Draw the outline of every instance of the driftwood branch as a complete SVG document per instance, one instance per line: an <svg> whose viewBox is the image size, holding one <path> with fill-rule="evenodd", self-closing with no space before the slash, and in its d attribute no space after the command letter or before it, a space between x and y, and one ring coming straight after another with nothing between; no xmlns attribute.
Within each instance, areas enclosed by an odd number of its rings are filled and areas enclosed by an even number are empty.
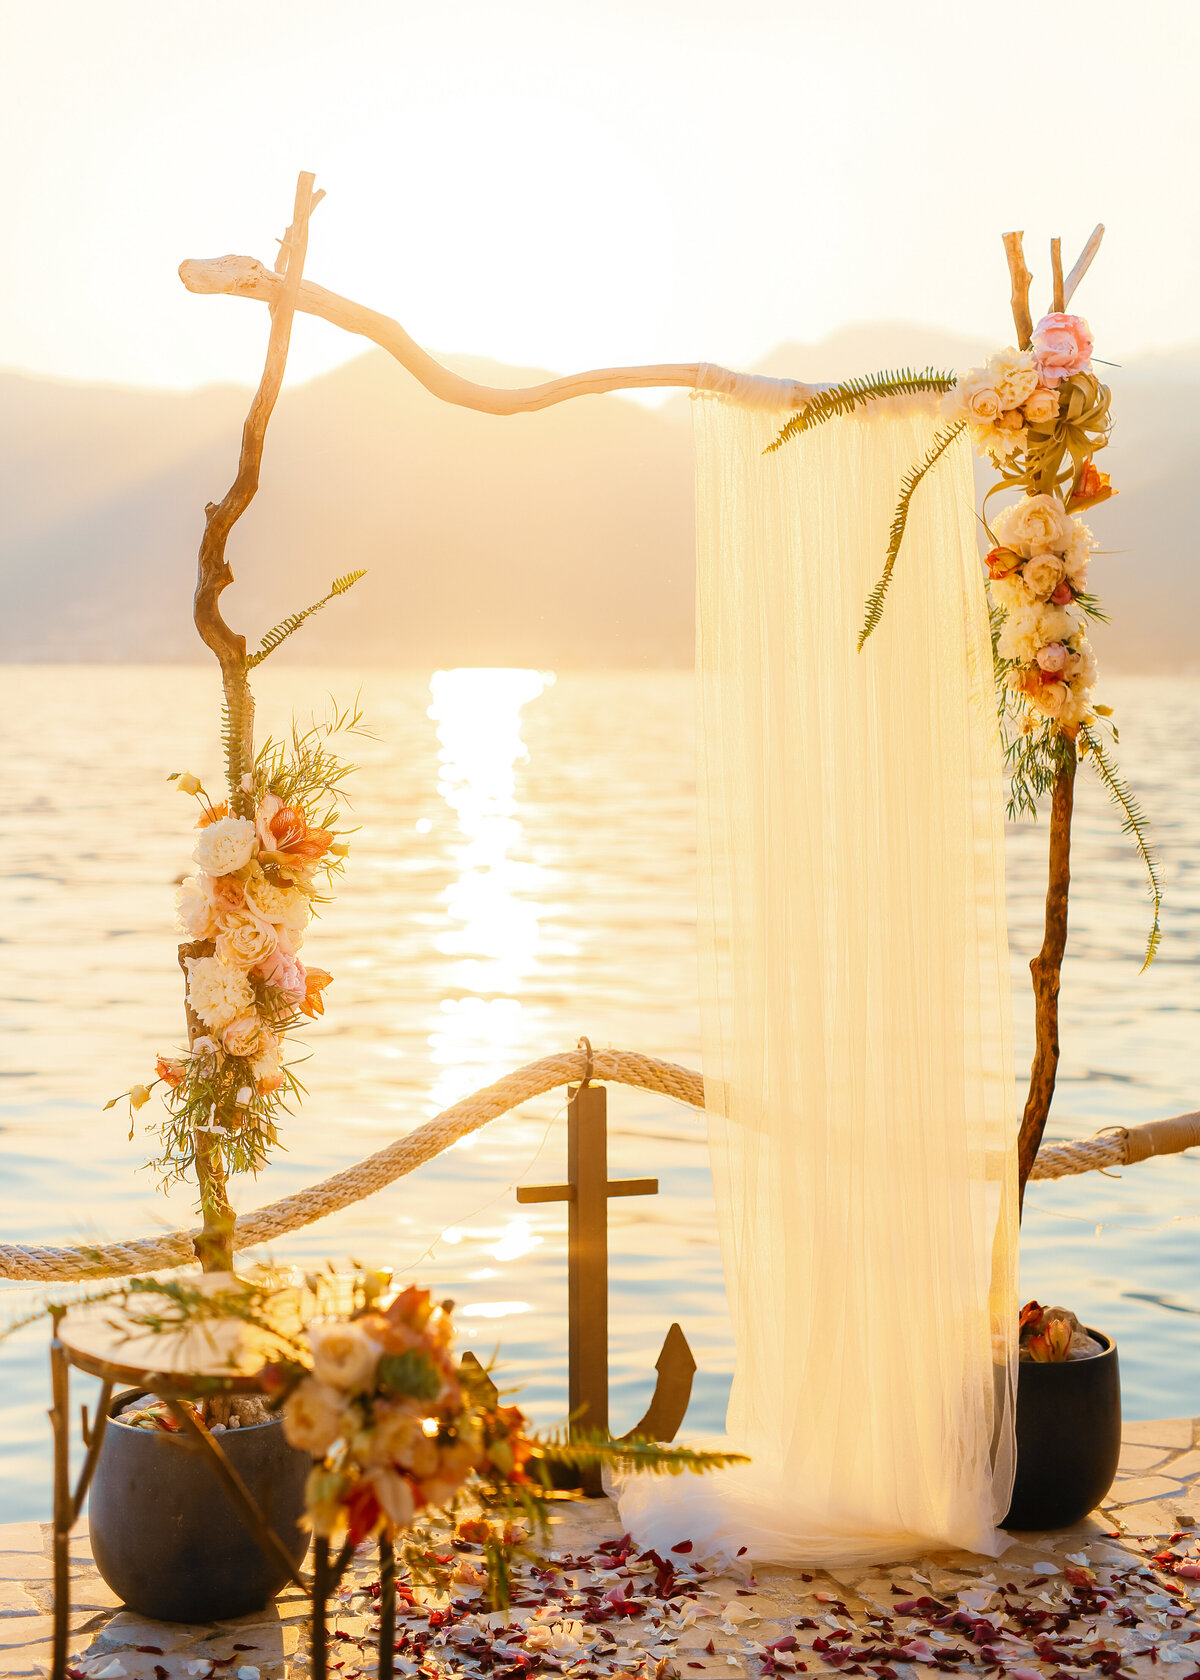
<svg viewBox="0 0 1200 1680"><path fill-rule="evenodd" d="M1062 963L1067 942L1070 877L1070 850L1076 753L1074 741L1063 738L1068 755L1053 784L1050 824L1048 874L1043 945L1030 964L1035 1002L1035 1048L1028 1093L1018 1139L1018 1177L1021 1202L1044 1132L1054 1093L1059 1055L1059 998Z"/></svg>
<svg viewBox="0 0 1200 1680"><path fill-rule="evenodd" d="M1033 323L1029 308L1029 295L1032 276L1025 262L1023 251L1023 232L1017 231L1003 234L1003 243L1005 248L1011 280L1011 306L1020 349L1025 350L1031 345Z"/></svg>
<svg viewBox="0 0 1200 1680"><path fill-rule="evenodd" d="M1063 309L1069 304L1077 287L1086 273L1099 249L1105 230L1104 224L1098 224L1085 245L1079 258L1066 278L1063 289Z"/></svg>
<svg viewBox="0 0 1200 1680"><path fill-rule="evenodd" d="M319 317L344 330L371 340L392 355L434 396L456 405L500 416L536 411L576 397L625 389L673 387L696 389L702 364L697 362L598 369L558 378L536 386L513 389L492 387L472 382L447 369L421 348L395 320L307 281L301 284L295 299L296 310ZM178 269L184 284L191 292L245 297L274 305L282 283L262 263L248 256L225 256L217 259L186 259Z"/></svg>
<svg viewBox="0 0 1200 1680"><path fill-rule="evenodd" d="M1061 313L1065 308L1065 301L1061 249L1061 238L1055 236L1051 241L1052 299L1052 311Z"/></svg>
<svg viewBox="0 0 1200 1680"><path fill-rule="evenodd" d="M302 172L297 183L292 220L276 257L276 290L271 302L271 322L263 373L244 424L238 468L234 482L220 503L209 503L199 553L194 608L195 628L220 663L227 716L227 770L232 811L251 816L254 801L242 782L254 764L254 706L249 684L245 636L231 630L220 610L220 596L234 579L225 552L229 534L257 493L266 430L283 382L295 308L307 250L309 217L324 193L314 192L314 175ZM204 1228L195 1245L205 1271L232 1271L234 1214L228 1199L226 1177L218 1144L211 1132L195 1131L195 1161ZM180 946L180 964L186 969L187 956L210 954L211 948ZM189 1042L197 1036L198 1024L188 1008Z"/></svg>

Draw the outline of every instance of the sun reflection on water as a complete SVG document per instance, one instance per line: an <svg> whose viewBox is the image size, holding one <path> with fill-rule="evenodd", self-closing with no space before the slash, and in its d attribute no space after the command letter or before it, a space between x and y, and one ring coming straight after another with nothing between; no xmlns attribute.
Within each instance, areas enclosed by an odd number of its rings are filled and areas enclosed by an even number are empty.
<svg viewBox="0 0 1200 1680"><path fill-rule="evenodd" d="M438 790L456 816L462 839L452 852L456 875L442 895L450 924L436 941L436 949L451 961L447 971L448 989L428 1038L431 1060L443 1069L430 1096L432 1114L509 1069L523 1034L522 986L537 965L542 869L519 855L522 836L515 770L528 757L520 731L522 708L543 693L555 676L523 668L467 668L433 673L430 683L432 701L427 714L437 725L440 771Z"/></svg>

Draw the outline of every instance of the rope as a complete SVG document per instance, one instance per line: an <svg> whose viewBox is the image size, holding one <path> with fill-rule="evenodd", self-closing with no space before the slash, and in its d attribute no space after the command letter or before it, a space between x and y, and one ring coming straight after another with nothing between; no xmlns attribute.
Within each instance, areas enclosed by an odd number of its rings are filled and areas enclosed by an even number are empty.
<svg viewBox="0 0 1200 1680"><path fill-rule="evenodd" d="M326 1180L238 1219L233 1246L240 1249L267 1243L359 1201L414 1170L472 1132L531 1099L564 1084L589 1080L626 1084L658 1093L700 1110L706 1106L703 1076L689 1069L634 1052L585 1048L534 1061L458 1102L377 1153ZM195 1263L197 1229L95 1247L0 1244L0 1277L43 1284L151 1272ZM1131 1129L1115 1128L1083 1142L1044 1144L1033 1166L1032 1179L1050 1179L1133 1162L1200 1144L1200 1111Z"/></svg>
<svg viewBox="0 0 1200 1680"><path fill-rule="evenodd" d="M590 1074L596 1079L639 1087L671 1097L697 1109L704 1106L703 1076L685 1068L630 1051L566 1052L531 1063L457 1103L377 1153L319 1183L238 1219L233 1244L239 1249L267 1243L363 1199L413 1171L483 1125L539 1095ZM96 1247L31 1247L0 1243L0 1277L42 1283L136 1274L188 1265L196 1261L194 1239L201 1233L196 1229Z"/></svg>

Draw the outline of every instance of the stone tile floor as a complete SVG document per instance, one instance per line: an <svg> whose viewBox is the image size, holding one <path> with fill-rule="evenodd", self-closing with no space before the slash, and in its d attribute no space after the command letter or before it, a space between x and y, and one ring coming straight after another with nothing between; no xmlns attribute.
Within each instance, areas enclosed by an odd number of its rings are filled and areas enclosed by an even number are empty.
<svg viewBox="0 0 1200 1680"><path fill-rule="evenodd" d="M620 1538L615 1509L607 1500L556 1503L550 1547L563 1564L558 1575L527 1577L508 1619L479 1613L470 1601L451 1612L419 1592L413 1606L399 1605L397 1675L517 1680L540 1673L710 1680L798 1673L872 1675L878 1680L918 1680L922 1670L1012 1675L1015 1680L1065 1680L1090 1668L1103 1675L1157 1675L1169 1666L1168 1680L1200 1680L1200 1418L1127 1424L1119 1477L1105 1506L1069 1532L1018 1536L999 1560L948 1552L903 1565L850 1570L710 1569L682 1554L669 1559L677 1593L663 1596L660 1564L599 1549ZM308 1608L300 1590L290 1589L262 1614L205 1626L154 1623L123 1609L93 1568L84 1519L72 1539L71 1653L74 1673L90 1680L283 1680L307 1674ZM0 1526L0 1676L40 1676L50 1668L51 1582L49 1525L32 1522ZM373 1674L378 1572L369 1547L330 1606L331 1670L342 1680Z"/></svg>

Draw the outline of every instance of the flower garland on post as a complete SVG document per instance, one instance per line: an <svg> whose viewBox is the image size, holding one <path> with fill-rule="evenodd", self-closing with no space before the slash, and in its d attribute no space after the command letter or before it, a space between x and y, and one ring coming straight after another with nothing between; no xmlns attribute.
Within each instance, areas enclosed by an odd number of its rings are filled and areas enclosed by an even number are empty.
<svg viewBox="0 0 1200 1680"><path fill-rule="evenodd" d="M867 602L859 649L878 625L903 539L911 500L922 480L964 430L1000 475L983 502L1000 490L1019 491L1019 500L1003 509L986 529L991 547L985 561L1000 719L1010 777L1009 815L1035 815L1038 796L1051 795L1048 879L1043 945L1030 964L1035 998L1036 1046L1017 1149L1020 1199L1039 1148L1053 1096L1059 1055L1058 998L1067 934L1074 779L1079 760L1087 759L1118 808L1147 871L1153 912L1143 968L1153 960L1160 938L1161 887L1142 812L1109 755L1102 731L1118 739L1110 707L1095 703L1096 661L1085 631L1089 619L1108 622L1087 578L1096 539L1079 515L1116 494L1093 457L1110 439L1110 392L1093 371L1093 337L1086 321L1065 308L1100 243L1103 227L1096 229L1071 275L1063 281L1059 241L1052 241L1053 307L1034 327L1028 305L1031 276L1024 262L1021 233L1005 235L1018 345L997 351L985 366L958 377L933 371L886 373L832 387L790 419L768 449L774 450L813 426L874 400L905 393L942 393L946 425L903 481L881 576Z"/></svg>
<svg viewBox="0 0 1200 1680"><path fill-rule="evenodd" d="M195 1170L204 1227L195 1245L205 1271L231 1272L235 1217L226 1189L229 1172L256 1171L264 1164L288 1096L300 1096L303 1087L283 1060L283 1039L301 1020L321 1014L330 974L301 964L297 953L314 907L343 866L348 847L338 828L337 796L350 767L332 753L329 736L360 728L358 709L339 711L284 744L270 740L255 753L254 704L248 674L316 612L366 575L358 570L335 580L327 596L272 628L254 653L224 620L218 602L234 576L224 553L230 532L257 492L266 429L282 385L312 212L323 196L308 172L298 178L292 221L275 262L284 284L273 306L264 370L244 426L237 477L222 502L207 505L193 612L197 631L221 664L228 797L215 804L190 772L169 778L200 802L195 875L184 882L178 900L180 923L190 939L178 949L186 981L187 1053L158 1058L156 1079L126 1091L132 1112L147 1104L156 1085L164 1086L167 1113L160 1129L163 1149L155 1164L167 1181Z"/></svg>

